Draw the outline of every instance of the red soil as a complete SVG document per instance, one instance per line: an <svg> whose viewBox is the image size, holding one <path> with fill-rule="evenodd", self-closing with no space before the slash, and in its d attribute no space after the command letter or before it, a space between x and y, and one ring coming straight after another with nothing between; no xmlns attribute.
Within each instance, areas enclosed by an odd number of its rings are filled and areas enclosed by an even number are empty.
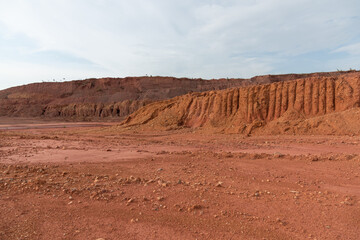
<svg viewBox="0 0 360 240"><path fill-rule="evenodd" d="M207 134L185 131L141 133L128 132L119 134L108 128L37 129L2 131L0 141L0 239L197 239L357 239L359 234L360 192L359 186L360 137L302 136L262 136L246 137L239 135Z"/></svg>

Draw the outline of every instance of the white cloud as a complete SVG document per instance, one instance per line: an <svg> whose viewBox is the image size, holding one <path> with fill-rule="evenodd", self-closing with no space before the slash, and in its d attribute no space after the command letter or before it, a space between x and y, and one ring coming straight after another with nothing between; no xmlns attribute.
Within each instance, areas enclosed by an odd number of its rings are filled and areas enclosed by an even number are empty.
<svg viewBox="0 0 360 240"><path fill-rule="evenodd" d="M349 41L354 35L358 35L360 31L353 31L360 20L354 21L348 20L353 16L358 14L356 9L346 8L347 11L341 11L344 6L334 1L322 1L296 0L290 1L268 0L266 1L258 1L253 5L245 7L239 4L225 8L221 7L217 7L215 11L209 11L209 6L205 6L199 13L209 20L202 28L200 32L200 37L210 35L214 36L217 41L223 43L225 47L231 44L234 49L240 52L278 52L288 55L292 55L303 54L310 51L318 50L335 47L345 41Z"/></svg>
<svg viewBox="0 0 360 240"><path fill-rule="evenodd" d="M65 0L34 0L30 1L20 0L5 1L0 0L0 34L10 36L26 35L34 43L28 57L33 53L49 51L63 53L85 60L102 69L101 73L116 76L141 75L148 74L212 78L223 77L249 77L254 75L279 72L282 64L301 55L323 51L332 52L337 49L347 51L344 45L358 49L354 41L360 37L360 31L358 27L360 23L359 13L360 3L354 0L320 0L316 1L304 0L285 1L281 0L228 0L224 1L158 0L151 1L141 0L126 1L122 0L79 0L75 1ZM75 78L80 76L74 73L74 69L54 64L38 63L36 69L48 73L56 69ZM0 64L9 66L10 61L0 57ZM85 68L83 76L95 73L90 68ZM20 81L24 76L12 75L6 75ZM306 72L306 66L298 66L299 72ZM30 71L28 76L34 74L31 80L38 76ZM20 66L24 63L24 59L19 59ZM320 63L318 71L323 70ZM327 61L324 56L324 67ZM5 79L1 76L0 83Z"/></svg>
<svg viewBox="0 0 360 240"><path fill-rule="evenodd" d="M334 52L345 52L351 55L360 55L360 43L354 43L356 44L352 44L345 46L341 47L335 50Z"/></svg>
<svg viewBox="0 0 360 240"><path fill-rule="evenodd" d="M93 69L85 69L80 67L62 66L55 66L39 64L35 64L27 62L9 62L7 63L0 63L0 89L36 82L47 81L58 81L78 79L82 79L96 77L112 76L110 73L110 75L105 71L100 70L95 68Z"/></svg>

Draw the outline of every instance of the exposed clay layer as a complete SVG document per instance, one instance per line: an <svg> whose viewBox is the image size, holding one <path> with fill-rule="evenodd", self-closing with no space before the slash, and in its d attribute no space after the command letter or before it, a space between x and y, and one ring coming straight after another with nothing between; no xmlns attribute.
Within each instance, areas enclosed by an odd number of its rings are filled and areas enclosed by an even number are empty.
<svg viewBox="0 0 360 240"><path fill-rule="evenodd" d="M151 102L151 100L125 100L125 101L108 104L100 103L99 104L93 103L77 103L65 105L50 105L46 107L42 115L46 117L55 117L72 118L70 117L84 118L85 119L89 117L94 118L119 117L124 117L130 114L140 108Z"/></svg>
<svg viewBox="0 0 360 240"><path fill-rule="evenodd" d="M164 77L139 77L92 79L59 83L38 83L7 89L0 92L0 116L19 117L45 117L49 118L60 117L90 120L94 118L115 117L124 117L150 102L172 98L178 96L192 92L202 92L212 90L218 90L236 87L242 87L251 85L271 83L304 78L312 76L319 77L327 76L329 77L342 75L341 71L331 73L297 74L259 76L249 79L228 79L210 80ZM229 96L229 100L235 98ZM238 103L235 101L234 106Z"/></svg>
<svg viewBox="0 0 360 240"><path fill-rule="evenodd" d="M201 93L192 93L169 100L151 104L141 109L132 115L125 121L124 125L142 125L146 124L152 127L199 127L221 129L225 129L236 132L249 132L268 123L278 119L292 120L307 119L332 113L345 111L359 106L360 100L360 73L348 73L340 76L324 77L313 77L291 81L279 82L269 84L229 89L220 91L212 91Z"/></svg>

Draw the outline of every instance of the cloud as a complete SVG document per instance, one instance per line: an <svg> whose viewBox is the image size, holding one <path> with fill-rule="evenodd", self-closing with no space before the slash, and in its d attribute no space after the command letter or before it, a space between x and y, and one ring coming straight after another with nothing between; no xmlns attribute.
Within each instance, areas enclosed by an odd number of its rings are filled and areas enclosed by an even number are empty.
<svg viewBox="0 0 360 240"><path fill-rule="evenodd" d="M358 51L360 17L358 11L360 3L354 0L339 1L335 0L294 0L290 1L272 0L252 0L242 1L228 0L196 1L186 0L180 1L156 0L152 1L138 0L131 1L99 0L54 0L50 2L45 0L14 0L0 2L0 64L8 66L17 62L22 66L29 64L36 65L36 69L50 75L51 70L77 78L82 70L83 76L103 74L107 76L152 75L165 75L209 78L226 77L249 77L260 74L277 73L286 73L285 66L298 72L314 71L324 71L331 70L328 58L333 51L354 52ZM315 53L322 53L310 67L306 62L304 56L310 56ZM23 76L11 75L9 70L6 78L21 80ZM39 76L30 71L27 79L35 80ZM82 62L81 67L75 64L71 67L74 62ZM6 76L0 74L0 84ZM1 39L13 39L10 41L1 41ZM350 62L343 58L343 63Z"/></svg>
<svg viewBox="0 0 360 240"><path fill-rule="evenodd" d="M358 43L352 44L345 46L339 48L334 51L335 52L345 52L351 55L360 55L360 42Z"/></svg>
<svg viewBox="0 0 360 240"><path fill-rule="evenodd" d="M108 76L107 72L97 68L89 68L79 65L56 66L49 64L42 64L27 62L11 61L7 63L0 62L0 89L3 88L4 89L9 87L37 82L48 81L59 81L79 79L83 79L95 77L101 77Z"/></svg>
<svg viewBox="0 0 360 240"><path fill-rule="evenodd" d="M340 11L345 7L335 1L315 1L300 0L288 1L269 0L267 1L256 1L256 4L248 6L243 6L239 4L225 8L223 7L215 7L213 11L209 11L210 6L205 6L199 13L209 21L200 30L200 36L212 35L216 37L217 42L221 42L225 46L231 45L231 47L239 52L255 52L260 53L277 52L286 55L292 55L303 54L307 52L336 47L340 43L348 41L354 36L359 35L360 31L354 31L360 19L353 20L351 17L359 14L353 9L346 9L349 11Z"/></svg>

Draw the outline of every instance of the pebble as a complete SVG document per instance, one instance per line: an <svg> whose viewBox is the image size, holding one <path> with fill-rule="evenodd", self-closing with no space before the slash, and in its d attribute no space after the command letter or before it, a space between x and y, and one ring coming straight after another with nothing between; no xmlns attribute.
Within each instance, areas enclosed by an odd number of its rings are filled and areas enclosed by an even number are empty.
<svg viewBox="0 0 360 240"><path fill-rule="evenodd" d="M161 196L159 197L157 197L158 202L159 201L163 201L165 198Z"/></svg>
<svg viewBox="0 0 360 240"><path fill-rule="evenodd" d="M137 217L136 219L131 219L130 222L133 223L138 222L138 221Z"/></svg>
<svg viewBox="0 0 360 240"><path fill-rule="evenodd" d="M223 182L220 181L214 186L218 187L222 187Z"/></svg>

